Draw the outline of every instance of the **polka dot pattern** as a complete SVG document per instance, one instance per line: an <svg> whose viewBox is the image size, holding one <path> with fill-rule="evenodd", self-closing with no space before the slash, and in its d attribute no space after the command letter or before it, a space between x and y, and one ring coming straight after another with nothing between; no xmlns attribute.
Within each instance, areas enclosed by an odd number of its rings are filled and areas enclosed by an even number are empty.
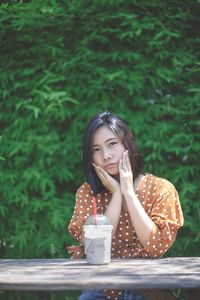
<svg viewBox="0 0 200 300"><path fill-rule="evenodd" d="M140 182L136 191L136 194L146 212L154 223L148 243L144 248L137 237L137 236L128 213L122 209L117 229L113 237L111 255L112 258L127 259L137 258L160 257L168 250L175 240L178 230L183 224L183 216L178 194L175 188L167 179L159 178L151 174L146 174ZM92 197L92 192L90 186L85 182L78 190L76 194L76 203L73 215L69 225L68 230L71 234L80 244L80 246L74 247L74 253L72 254L72 258L77 258L82 257L84 252L83 247L81 244L81 238L83 226L88 216L93 214ZM112 196L112 194L110 193L97 194L97 211L99 214L103 214L108 206ZM110 299L118 299L121 290L115 290L113 291L104 291L106 295L110 297Z"/></svg>

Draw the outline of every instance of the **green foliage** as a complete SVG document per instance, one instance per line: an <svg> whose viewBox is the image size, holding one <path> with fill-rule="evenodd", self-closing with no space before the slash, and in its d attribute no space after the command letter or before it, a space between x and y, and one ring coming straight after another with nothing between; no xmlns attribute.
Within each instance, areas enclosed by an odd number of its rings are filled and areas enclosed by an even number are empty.
<svg viewBox="0 0 200 300"><path fill-rule="evenodd" d="M198 178L199 172L198 158L200 150L199 142L200 108L199 69L200 71L198 23L199 1L145 1L110 1L106 0L82 1L47 1L4 1L0 8L1 50L0 155L0 257L16 258L39 257L67 257L65 246L73 241L65 229L73 212L75 191L84 180L81 164L81 143L83 130L90 117L100 110L111 110L126 120L136 136L145 158L145 170L166 178L175 184L179 193L185 217L185 227L179 231L177 240L167 255L180 256L199 256L200 236L199 232L200 208L198 193L200 186Z"/></svg>
<svg viewBox="0 0 200 300"><path fill-rule="evenodd" d="M3 300L31 300L58 300L56 299L63 300L74 300L78 299L78 295L80 294L80 291L63 291L59 292L49 291L51 292L43 291L16 291L0 291L0 299Z"/></svg>

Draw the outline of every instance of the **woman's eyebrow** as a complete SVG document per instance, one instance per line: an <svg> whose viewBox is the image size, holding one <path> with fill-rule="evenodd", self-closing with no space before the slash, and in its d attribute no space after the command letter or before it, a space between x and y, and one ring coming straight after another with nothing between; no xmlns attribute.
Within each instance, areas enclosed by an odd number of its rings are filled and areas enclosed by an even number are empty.
<svg viewBox="0 0 200 300"><path fill-rule="evenodd" d="M119 140L116 138L110 138L104 141L104 143L106 143L112 140ZM94 145L93 146L93 147L98 146L100 145L96 144Z"/></svg>

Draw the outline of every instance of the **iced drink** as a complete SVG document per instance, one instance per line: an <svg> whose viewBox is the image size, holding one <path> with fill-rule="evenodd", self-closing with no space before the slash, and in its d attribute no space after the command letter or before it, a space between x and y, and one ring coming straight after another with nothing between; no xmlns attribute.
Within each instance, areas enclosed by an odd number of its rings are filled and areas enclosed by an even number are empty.
<svg viewBox="0 0 200 300"><path fill-rule="evenodd" d="M90 216L86 222L85 226L84 227L84 241L86 258L89 264L106 264L110 263L111 253L112 231L113 227L110 223L108 219L103 215L99 215L95 216Z"/></svg>

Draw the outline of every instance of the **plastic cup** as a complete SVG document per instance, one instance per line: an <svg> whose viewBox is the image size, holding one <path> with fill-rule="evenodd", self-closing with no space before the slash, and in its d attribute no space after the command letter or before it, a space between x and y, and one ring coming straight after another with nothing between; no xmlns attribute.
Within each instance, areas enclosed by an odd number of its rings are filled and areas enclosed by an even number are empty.
<svg viewBox="0 0 200 300"><path fill-rule="evenodd" d="M111 255L112 230L113 228L108 219L103 215L97 215L95 216L91 216L88 218L84 227L84 241L86 258L88 263L91 264L106 264L110 263Z"/></svg>

